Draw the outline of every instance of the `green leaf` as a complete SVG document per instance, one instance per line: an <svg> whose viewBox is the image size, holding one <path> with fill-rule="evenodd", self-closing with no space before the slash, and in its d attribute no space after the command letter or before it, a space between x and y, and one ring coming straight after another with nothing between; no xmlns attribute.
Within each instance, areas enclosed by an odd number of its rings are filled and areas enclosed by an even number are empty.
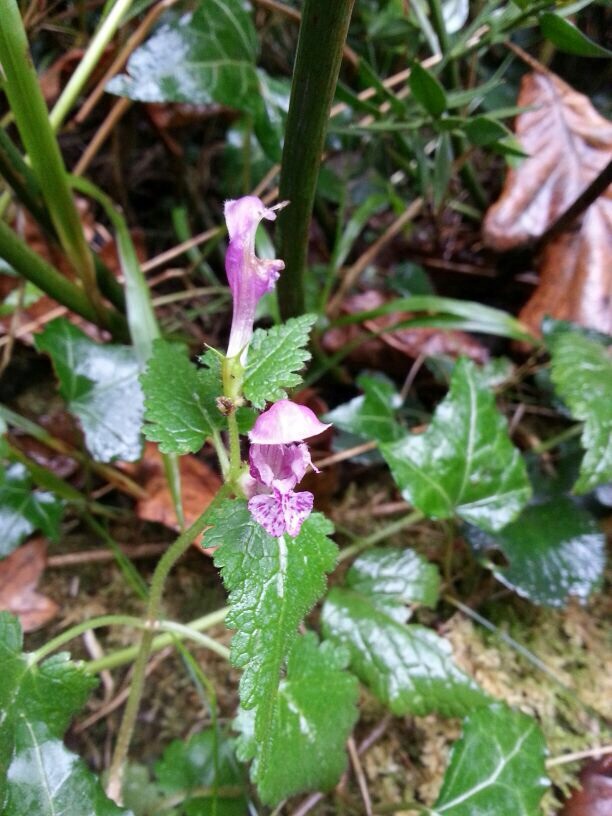
<svg viewBox="0 0 612 816"><path fill-rule="evenodd" d="M243 669L240 685L241 706L246 710L254 709L254 733L258 746L258 761L262 779L268 773L274 728L275 711L282 668L296 636L298 626L325 589L325 574L334 569L337 553L336 545L328 537L333 530L331 523L320 514L312 514L303 525L299 535L294 540L287 536L277 539L270 536L252 518L244 501L226 501L211 520L213 527L205 535L205 547L218 547L214 561L221 570L224 583L229 593L230 610L225 623L236 631L232 640L231 653L232 664Z"/></svg>
<svg viewBox="0 0 612 816"><path fill-rule="evenodd" d="M604 346L574 331L556 331L547 340L552 357L552 379L557 391L575 418L584 421L584 427L581 442L586 452L581 466L579 478L574 488L577 493L585 493L601 484L612 481L612 358Z"/></svg>
<svg viewBox="0 0 612 816"><path fill-rule="evenodd" d="M286 389L295 387L302 382L301 376L297 373L311 357L307 349L310 331L317 318L313 315L306 314L296 318L291 318L285 323L266 330L257 330L254 334L249 348L244 387L244 395L256 408L263 408L266 402L274 402L287 396Z"/></svg>
<svg viewBox="0 0 612 816"><path fill-rule="evenodd" d="M196 816L243 816L248 808L243 786L243 777L234 754L234 740L227 740L212 728L192 735L187 741L175 740L165 750L162 757L154 766L159 788L166 794L185 793L184 813ZM235 789L235 794L230 796L214 792L215 788ZM211 788L210 793L203 795L197 792L197 788Z"/></svg>
<svg viewBox="0 0 612 816"><path fill-rule="evenodd" d="M466 521L490 531L501 529L515 518L529 499L531 490L522 458L508 437L506 420L496 409L494 397L481 383L476 366L466 359L460 359L455 366L449 394L438 407L426 432L420 435L406 436L403 440L382 446L381 450L405 499L431 518L449 518L456 514Z"/></svg>
<svg viewBox="0 0 612 816"><path fill-rule="evenodd" d="M107 799L97 779L77 756L66 749L62 742L62 737L73 715L81 709L96 681L71 662L66 654L55 655L39 665L32 663L31 656L22 652L22 634L18 621L6 612L0 612L0 731L0 806L3 816L31 816L35 814L87 814L91 816L119 816L128 814Z"/></svg>
<svg viewBox="0 0 612 816"><path fill-rule="evenodd" d="M525 714L513 711L500 703L472 712L465 720L462 737L455 743L438 800L430 812L431 816L475 816L479 814L493 816L540 816L539 802L549 784L545 767L546 748L543 736L534 720Z"/></svg>
<svg viewBox="0 0 612 816"><path fill-rule="evenodd" d="M407 617L406 604L420 604L433 607L437 604L440 578L437 567L427 561L412 549L382 548L373 549L363 554L353 563L346 577L346 586L356 592L369 597L373 605L400 623L405 621Z"/></svg>
<svg viewBox="0 0 612 816"><path fill-rule="evenodd" d="M481 115L467 120L463 126L463 130L471 143L477 146L484 146L489 145L502 139L511 138L513 134L505 125L498 120L486 115Z"/></svg>
<svg viewBox="0 0 612 816"><path fill-rule="evenodd" d="M448 105L445 91L443 87L436 77L429 71L417 62L412 64L409 80L409 85L413 96L422 106L428 113L434 117L438 117L447 109Z"/></svg>
<svg viewBox="0 0 612 816"><path fill-rule="evenodd" d="M566 497L559 496L545 502L528 507L518 519L495 536L491 536L474 528L467 529L466 535L471 547L486 561L499 581L535 603L559 608L567 602L568 596L574 596L584 603L592 591L601 584L605 563L605 537L593 517ZM497 566L487 555L494 550L501 551L509 562L508 566Z"/></svg>
<svg viewBox="0 0 612 816"><path fill-rule="evenodd" d="M202 447L206 439L216 430L223 426L224 420L216 405L216 399L221 393L219 366L215 355L207 354L202 359L213 366L198 369L189 359L186 347L159 339L154 342L153 354L140 380L144 394L145 420L143 431L148 440L158 442L162 453L195 453Z"/></svg>
<svg viewBox="0 0 612 816"><path fill-rule="evenodd" d="M336 784L346 765L344 745L358 717L357 707L358 687L355 677L342 670L346 664L346 653L328 642L319 646L315 634L307 633L295 642L288 659L286 678L281 681L276 697L267 761L264 765L262 750L256 735L253 712L242 710L236 723L242 732L241 759L253 759L252 774L264 803L273 804L291 795L308 790L328 790Z"/></svg>
<svg viewBox="0 0 612 816"><path fill-rule="evenodd" d="M96 461L106 462L116 459L131 461L138 459L141 453L141 429L143 409L143 397L138 380L139 366L132 347L116 345L103 345L93 342L82 332L65 319L59 318L49 323L35 338L37 350L49 353L60 384L60 392L66 401L69 409L80 420L88 450Z"/></svg>
<svg viewBox="0 0 612 816"><path fill-rule="evenodd" d="M589 39L583 32L567 20L557 14L550 12L545 12L539 15L539 23L542 33L556 48L567 53L587 57L612 57L612 52Z"/></svg>
<svg viewBox="0 0 612 816"><path fill-rule="evenodd" d="M63 503L51 493L34 490L26 469L22 464L16 463L4 470L0 469L0 558L7 556L28 536L36 530L40 530L53 541L57 541L59 534L59 525L63 510Z"/></svg>
<svg viewBox="0 0 612 816"><path fill-rule="evenodd" d="M322 629L325 636L349 649L351 669L374 694L395 715L413 714L420 715L436 712L446 716L460 716L475 707L485 704L489 699L472 680L453 664L450 644L430 629L416 624L404 625L378 608L378 599L347 589L333 588L327 596L322 613Z"/></svg>
<svg viewBox="0 0 612 816"><path fill-rule="evenodd" d="M401 405L401 399L393 383L384 376L373 376L361 375L356 382L363 391L365 395L356 397L349 402L339 406L326 415L325 421L333 423L336 428L365 438L383 442L397 440L405 435L404 429L396 422L396 411Z"/></svg>
<svg viewBox="0 0 612 816"><path fill-rule="evenodd" d="M195 12L178 15L161 25L147 41L133 52L127 64L127 73L115 77L105 86L109 92L143 102L177 102L207 105L215 103L245 112L254 118L255 128L263 147L273 158L277 158L278 142L273 126L269 121L255 64L258 47L258 40L248 7L240 0L211 0L199 5Z"/></svg>

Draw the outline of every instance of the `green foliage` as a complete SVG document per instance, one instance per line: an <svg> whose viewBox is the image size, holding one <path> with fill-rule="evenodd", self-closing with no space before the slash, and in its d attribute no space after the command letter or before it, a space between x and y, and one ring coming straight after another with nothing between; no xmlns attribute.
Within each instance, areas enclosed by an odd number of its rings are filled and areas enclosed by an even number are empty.
<svg viewBox="0 0 612 816"><path fill-rule="evenodd" d="M28 536L36 530L40 530L53 541L57 540L59 533L59 525L63 510L63 503L51 493L33 490L32 483L24 466L16 462L4 470L0 466L0 558L7 556Z"/></svg>
<svg viewBox="0 0 612 816"><path fill-rule="evenodd" d="M96 461L106 462L116 459L131 461L138 459L141 453L141 430L143 407L143 399L138 379L139 365L133 350L125 346L95 343L66 319L59 318L49 323L35 339L37 349L49 354L59 381L61 394L66 401L69 409L80 420L88 450Z"/></svg>
<svg viewBox="0 0 612 816"><path fill-rule="evenodd" d="M153 353L146 370L141 376L141 383L144 394L145 420L143 431L148 439L159 443L160 450L164 453L195 453L201 448L207 438L224 425L224 419L216 406L216 399L221 393L220 371L216 355L209 353L201 359L209 365L199 369L189 360L186 347L159 339L154 342Z"/></svg>
<svg viewBox="0 0 612 816"><path fill-rule="evenodd" d="M286 323L264 330L255 331L249 348L244 387L244 395L257 408L263 408L266 402L274 402L287 396L286 389L299 385L303 378L297 373L311 357L307 347L310 331L316 320L316 315L306 315L289 319Z"/></svg>
<svg viewBox="0 0 612 816"><path fill-rule="evenodd" d="M256 713L242 710L237 723L242 732L240 756L244 760L253 759L252 776L257 783L260 796L265 803L275 803L288 796L306 790L326 790L336 784L346 765L344 745L358 717L356 705L358 694L357 681L352 675L342 670L346 664L346 652L327 642L319 646L315 635L309 632L294 643L287 661L287 672L275 695L269 746L265 755L256 732Z"/></svg>
<svg viewBox="0 0 612 816"><path fill-rule="evenodd" d="M561 330L552 332L547 342L552 356L552 379L557 391L575 418L584 421L582 444L586 452L581 467L579 477L574 489L579 493L585 493L601 484L612 481L612 359L604 346L578 332Z"/></svg>
<svg viewBox="0 0 612 816"><path fill-rule="evenodd" d="M546 606L559 607L566 603L569 596L576 596L582 603L601 584L605 562L605 537L593 517L566 497L559 496L526 508L519 518L494 537L475 528L467 529L467 538L474 551L482 557L500 581L532 601ZM498 566L487 559L490 551L500 550L509 562L508 566Z"/></svg>
<svg viewBox="0 0 612 816"><path fill-rule="evenodd" d="M325 417L326 421L333 423L334 427L352 434L381 442L391 442L404 436L405 432L396 419L396 412L401 404L401 399L392 382L383 376L374 376L362 375L356 382L364 392L364 396L359 396L329 412Z"/></svg>
<svg viewBox="0 0 612 816"><path fill-rule="evenodd" d="M127 816L127 812L116 806L106 798L98 781L79 758L64 747L62 738L71 718L83 705L96 681L89 677L63 654L55 655L39 665L33 664L30 655L22 653L22 633L18 621L7 613L1 612L0 617L0 732L0 808L4 816L31 816L35 814L86 813L92 816Z"/></svg>
<svg viewBox="0 0 612 816"><path fill-rule="evenodd" d="M425 109L428 113L437 118L446 110L448 105L445 90L436 77L429 71L416 62L412 66L409 81L409 86L414 97Z"/></svg>
<svg viewBox="0 0 612 816"><path fill-rule="evenodd" d="M612 52L592 41L577 27L559 15L552 12L546 12L539 15L539 23L542 33L556 48L567 53L585 57L599 57L608 58L612 57Z"/></svg>
<svg viewBox="0 0 612 816"><path fill-rule="evenodd" d="M299 624L325 589L325 574L333 569L338 551L329 536L333 529L331 523L319 514L310 515L295 540L289 537L273 538L252 518L244 501L225 501L211 520L213 527L207 532L204 540L207 547L217 547L215 563L221 570L224 583L229 592L230 610L226 620L228 626L237 630L232 640L231 655L232 663L243 670L240 685L241 706L248 711L253 711L253 738L258 744L257 779L267 779L274 750L275 722L282 669L296 636Z"/></svg>
<svg viewBox="0 0 612 816"><path fill-rule="evenodd" d="M381 450L404 497L409 502L430 518L449 518L456 514L465 520L489 531L501 529L516 517L530 497L531 490L522 458L508 437L506 420L496 409L493 395L481 384L476 366L466 359L460 359L454 370L449 394L437 408L427 431L421 435L410 435L399 441L381 446Z"/></svg>
<svg viewBox="0 0 612 816"><path fill-rule="evenodd" d="M253 118L258 137L264 148L274 159L278 158L278 141L262 98L262 89L255 65L258 48L258 40L249 10L241 0L212 0L198 5L196 12L183 14L161 25L149 39L132 53L127 65L127 74L116 76L106 85L109 92L144 102L176 102L206 105L216 103L242 111Z"/></svg>
<svg viewBox="0 0 612 816"><path fill-rule="evenodd" d="M381 549L360 557L349 572L345 588L333 588L325 601L322 616L322 625L325 636L345 646L349 651L351 668L382 702L396 715L438 712L448 716L459 716L488 701L487 697L470 678L457 669L453 663L450 645L431 630L416 624L403 624L408 615L405 603L435 603L439 579L435 568L415 554L409 555L408 551Z"/></svg>
<svg viewBox="0 0 612 816"><path fill-rule="evenodd" d="M539 802L548 785L545 766L546 749L543 737L535 721L522 713L515 712L500 703L475 711L466 718L461 739L455 744L440 794L429 816L474 816L479 813L488 816L536 816L540 813Z"/></svg>

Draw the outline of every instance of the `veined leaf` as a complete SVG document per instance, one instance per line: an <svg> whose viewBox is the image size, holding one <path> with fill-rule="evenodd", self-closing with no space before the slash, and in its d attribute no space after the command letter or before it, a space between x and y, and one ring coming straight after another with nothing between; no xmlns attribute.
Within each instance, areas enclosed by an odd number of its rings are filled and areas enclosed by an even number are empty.
<svg viewBox="0 0 612 816"><path fill-rule="evenodd" d="M512 444L508 436L506 420L496 409L493 395L483 387L474 364L463 358L455 365L449 394L437 408L427 431L421 435L409 436L380 448L405 499L429 517L448 518L456 514L465 520L489 531L501 529L515 518L529 499L531 492L524 463L519 452Z"/></svg>
<svg viewBox="0 0 612 816"><path fill-rule="evenodd" d="M265 803L273 804L290 795L307 790L326 790L336 784L346 765L344 745L358 717L357 704L358 690L356 678L344 670L347 656L343 650L328 642L318 645L316 636L311 632L295 641L288 659L286 678L281 681L274 703L275 708L267 760L265 764L254 726L255 712L242 710L236 724L242 730L240 756L244 760L253 759L252 776L257 783L260 796Z"/></svg>
<svg viewBox="0 0 612 816"><path fill-rule="evenodd" d="M309 314L289 319L286 323L264 330L260 329L255 331L249 348L244 387L245 396L256 408L263 408L266 402L273 402L287 397L286 389L299 385L303 378L297 373L311 357L307 348L310 331L317 317Z"/></svg>
<svg viewBox="0 0 612 816"><path fill-rule="evenodd" d="M489 816L538 816L540 799L549 784L545 768L546 747L543 736L534 720L524 714L512 711L502 704L494 704L471 713L465 720L462 737L454 746L439 797L429 816L475 816L479 814Z"/></svg>
<svg viewBox="0 0 612 816"><path fill-rule="evenodd" d="M49 323L35 338L37 350L49 353L60 384L60 392L66 401L68 407L80 420L88 450L96 461L106 462L116 459L131 461L138 459L141 453L141 429L143 409L143 399L138 379L139 365L133 349L126 346L95 343L66 319L59 318Z"/></svg>
<svg viewBox="0 0 612 816"><path fill-rule="evenodd" d="M33 490L31 481L24 466L16 462L4 470L0 468L0 558L7 556L29 535L36 530L40 530L48 537L56 541L59 534L59 524L63 509L63 503L51 493Z"/></svg>
<svg viewBox="0 0 612 816"><path fill-rule="evenodd" d="M217 407L215 400L221 393L221 386L219 368L215 355L209 354L203 359L212 366L199 369L189 360L185 347L162 340L156 340L146 371L141 376L145 407L143 432L148 439L159 443L160 450L165 453L195 453L201 448L207 437L224 425L224 419Z"/></svg>
<svg viewBox="0 0 612 816"><path fill-rule="evenodd" d="M582 603L601 582L605 565L605 537L593 517L566 497L558 496L545 502L528 507L517 520L493 536L475 528L468 528L465 535L475 552L486 559L489 552L500 549L509 563L506 567L487 563L499 581L535 603L556 607L564 606L570 596L576 596Z"/></svg>
<svg viewBox="0 0 612 816"><path fill-rule="evenodd" d="M253 520L244 501L226 501L212 519L213 528L204 535L205 547L217 547L214 563L221 568L224 583L229 592L230 611L226 620L228 626L237 630L232 640L231 659L234 665L243 669L240 685L241 706L246 710L254 710L253 734L258 746L258 765L260 778L266 778L272 753L277 701L282 668L297 634L299 624L325 589L325 574L334 568L338 548L327 536L333 531L332 524L319 514L310 515L295 540L287 536L277 539L269 536L259 524Z"/></svg>
<svg viewBox="0 0 612 816"><path fill-rule="evenodd" d="M396 411L402 401L392 382L383 376L371 376L363 375L356 380L360 388L364 391L364 395L356 397L349 402L339 406L326 415L325 421L333 423L336 428L369 439L385 442L397 440L405 435L405 431L396 421Z"/></svg>
<svg viewBox="0 0 612 816"><path fill-rule="evenodd" d="M62 738L71 718L83 705L96 681L84 673L63 654L54 655L40 665L33 665L29 655L22 652L22 634L18 621L7 613L0 612L0 742L0 808L4 816L31 816L35 814L86 814L90 816L127 816L127 812L115 805L106 798L98 781L83 762L63 745Z"/></svg>
<svg viewBox="0 0 612 816"><path fill-rule="evenodd" d="M577 27L559 15L551 12L545 12L539 15L539 22L542 33L555 47L564 52L585 57L599 57L608 58L612 57L612 52L591 40Z"/></svg>
<svg viewBox="0 0 612 816"><path fill-rule="evenodd" d="M547 341L552 357L552 380L558 392L575 418L583 421L582 445L586 451L581 467L579 477L574 489L579 493L585 493L601 484L612 481L612 358L604 346L578 332L566 331L554 331Z"/></svg>

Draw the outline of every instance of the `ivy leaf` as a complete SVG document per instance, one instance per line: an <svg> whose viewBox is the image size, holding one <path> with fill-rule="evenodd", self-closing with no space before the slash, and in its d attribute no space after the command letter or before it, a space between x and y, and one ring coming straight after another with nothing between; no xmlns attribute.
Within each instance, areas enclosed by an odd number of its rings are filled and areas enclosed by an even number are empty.
<svg viewBox="0 0 612 816"><path fill-rule="evenodd" d="M367 597L376 608L400 623L405 622L408 616L406 604L420 604L433 607L437 604L440 578L437 568L411 549L377 548L364 553L354 562L346 577L346 587Z"/></svg>
<svg viewBox="0 0 612 816"><path fill-rule="evenodd" d="M462 737L454 745L439 797L434 807L430 812L431 816L474 816L479 813L488 816L540 816L539 802L549 784L545 767L546 746L543 736L534 720L528 716L496 703L471 713L465 720Z"/></svg>
<svg viewBox="0 0 612 816"><path fill-rule="evenodd" d="M212 433L224 425L224 419L216 405L216 399L221 393L219 366L214 355L206 354L201 360L208 365L200 370L189 360L186 347L159 339L153 345L153 353L141 378L141 384L144 392L145 424L143 431L147 439L158 443L162 453L196 453Z"/></svg>
<svg viewBox="0 0 612 816"><path fill-rule="evenodd" d="M266 402L274 402L287 396L286 389L295 387L302 382L302 377L297 373L311 357L307 347L310 331L317 318L313 315L306 314L299 317L289 319L286 323L264 330L255 330L249 349L244 386L244 393L248 400L257 408L263 408Z"/></svg>
<svg viewBox="0 0 612 816"><path fill-rule="evenodd" d="M105 86L108 92L145 102L175 102L205 105L215 103L250 114L254 119L255 129L263 148L274 159L278 158L278 141L262 100L262 89L255 65L258 47L258 38L247 6L240 0L211 0L199 5L195 12L178 15L161 25L147 41L133 52L127 64L127 73L115 77Z"/></svg>
<svg viewBox="0 0 612 816"><path fill-rule="evenodd" d="M140 458L142 445L140 434L143 410L143 399L138 379L139 365L133 349L126 346L95 343L66 319L58 318L48 324L35 338L37 350L49 353L60 384L60 393L66 401L69 409L80 420L88 450L96 461L108 462L114 459L132 461Z"/></svg>
<svg viewBox="0 0 612 816"><path fill-rule="evenodd" d="M0 615L0 744L0 809L4 816L31 816L35 814L86 813L90 816L127 816L127 812L113 804L104 794L99 782L80 759L63 745L62 737L73 715L82 708L96 680L88 676L63 654L54 655L40 665L32 664L30 655L22 653L22 633L18 621L3 611Z"/></svg>
<svg viewBox="0 0 612 816"><path fill-rule="evenodd" d="M612 481L612 359L604 346L578 332L557 330L552 332L548 342L552 357L552 380L558 392L575 418L583 421L582 445L586 452L582 463L578 480L574 488L577 493L585 493L602 484Z"/></svg>
<svg viewBox="0 0 612 816"><path fill-rule="evenodd" d="M566 497L558 496L550 500L528 507L517 520L493 537L475 528L467 528L466 536L473 550L484 559L491 550L500 550L509 562L508 566L497 566L488 559L488 564L499 581L535 603L553 607L563 607L571 594L584 603L592 591L600 585L605 565L605 537L593 517Z"/></svg>
<svg viewBox="0 0 612 816"><path fill-rule="evenodd" d="M253 520L244 501L226 501L211 520L213 526L204 537L205 547L218 547L214 560L221 570L224 583L229 593L230 610L226 620L228 626L237 630L232 640L231 662L243 670L240 685L241 706L246 710L254 710L253 734L258 746L258 765L261 778L267 775L270 762L281 671L296 636L299 624L325 589L325 574L334 568L337 552L336 546L328 537L333 530L331 523L320 514L312 514L303 525L298 537L272 538Z"/></svg>
<svg viewBox="0 0 612 816"><path fill-rule="evenodd" d="M242 732L240 757L245 760L253 759L252 773L263 803L274 804L291 795L308 790L327 790L336 784L346 765L344 746L358 717L357 707L358 685L354 677L343 670L347 657L344 651L329 642L318 645L315 633L308 633L295 641L288 659L286 678L281 681L275 700L269 749L265 760L256 736L253 712L242 710L236 723Z"/></svg>
<svg viewBox="0 0 612 816"><path fill-rule="evenodd" d="M396 412L401 404L401 398L397 392L393 383L384 376L375 376L361 375L356 382L365 393L327 413L325 419L339 429L358 436L382 442L391 442L405 436L405 432L396 419Z"/></svg>
<svg viewBox="0 0 612 816"><path fill-rule="evenodd" d="M28 536L36 530L40 530L53 541L57 541L59 534L59 524L63 510L63 503L51 493L33 490L32 484L25 467L19 463L14 463L5 470L0 468L0 558L7 556Z"/></svg>
<svg viewBox="0 0 612 816"><path fill-rule="evenodd" d="M405 499L430 518L450 518L456 513L466 521L490 531L498 530L513 520L529 499L531 492L524 463L519 452L512 444L508 436L506 420L496 409L493 395L481 384L477 369L471 361L463 358L455 366L448 395L438 407L426 432L420 435L410 435L394 443L383 445L381 450Z"/></svg>

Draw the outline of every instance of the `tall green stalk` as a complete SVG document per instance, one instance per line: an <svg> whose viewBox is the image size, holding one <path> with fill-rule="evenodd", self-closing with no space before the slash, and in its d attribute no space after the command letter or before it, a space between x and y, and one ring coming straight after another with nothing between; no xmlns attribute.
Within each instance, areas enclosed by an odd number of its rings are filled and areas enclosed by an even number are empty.
<svg viewBox="0 0 612 816"><path fill-rule="evenodd" d="M26 34L16 0L0 0L0 61L6 80L4 87L20 136L26 150L61 245L87 291L87 295L95 311L101 314L103 309L97 285L93 259L86 241L81 222L67 179L66 171L59 147L51 126L46 105L31 58Z"/></svg>
<svg viewBox="0 0 612 816"><path fill-rule="evenodd" d="M304 312L304 278L307 256L309 228L330 109L334 95L354 0L305 0L303 8L284 144L280 185L280 199L289 201L291 205L279 213L280 255L287 266L278 283L279 305L284 319Z"/></svg>

